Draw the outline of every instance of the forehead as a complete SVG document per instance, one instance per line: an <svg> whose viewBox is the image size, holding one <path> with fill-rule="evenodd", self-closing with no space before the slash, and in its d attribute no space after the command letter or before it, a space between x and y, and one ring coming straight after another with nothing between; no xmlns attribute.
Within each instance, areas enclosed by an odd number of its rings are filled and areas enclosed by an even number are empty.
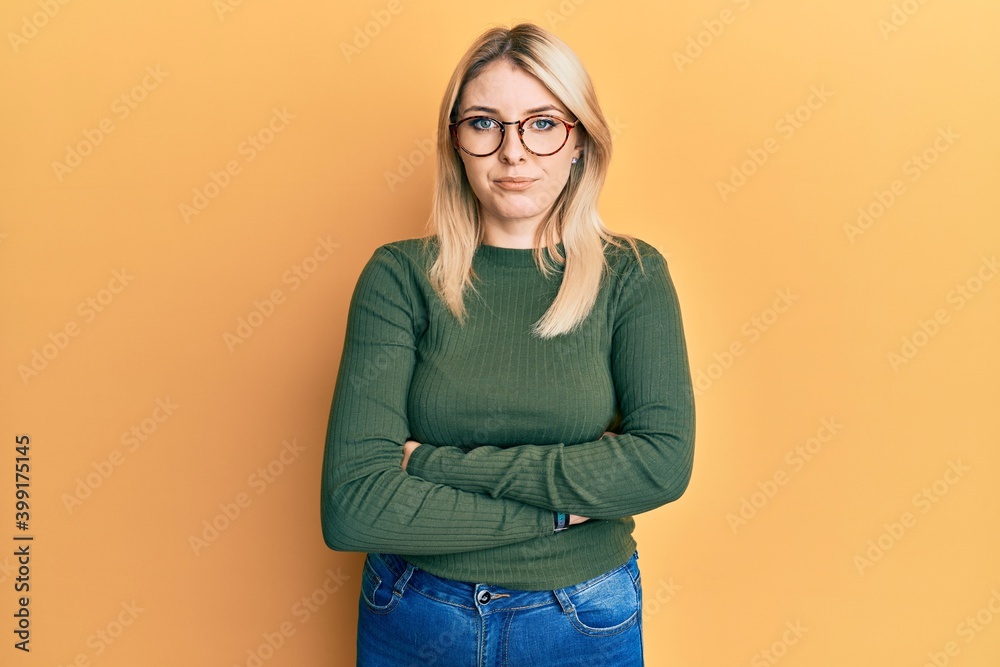
<svg viewBox="0 0 1000 667"><path fill-rule="evenodd" d="M466 84L459 105L459 113L464 114L472 106L491 108L508 115L520 115L535 109L551 105L558 110L565 112L565 107L553 93L536 77L506 61L497 61L489 65L475 78Z"/></svg>

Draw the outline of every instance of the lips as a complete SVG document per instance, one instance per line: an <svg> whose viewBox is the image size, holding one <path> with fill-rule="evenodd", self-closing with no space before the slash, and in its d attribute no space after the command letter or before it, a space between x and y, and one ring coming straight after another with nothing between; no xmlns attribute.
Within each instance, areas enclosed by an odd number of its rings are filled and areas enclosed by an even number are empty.
<svg viewBox="0 0 1000 667"><path fill-rule="evenodd" d="M524 190L530 187L538 179L532 179L520 177L512 177L510 178L496 179L495 182L499 188L509 190Z"/></svg>

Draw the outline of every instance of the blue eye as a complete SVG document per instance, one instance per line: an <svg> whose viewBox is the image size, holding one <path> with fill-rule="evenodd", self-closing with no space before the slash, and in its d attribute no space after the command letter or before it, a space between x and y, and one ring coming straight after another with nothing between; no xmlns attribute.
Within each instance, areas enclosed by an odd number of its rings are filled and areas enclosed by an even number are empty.
<svg viewBox="0 0 1000 667"><path fill-rule="evenodd" d="M530 129L534 131L547 131L558 125L552 118L536 118L532 123Z"/></svg>
<svg viewBox="0 0 1000 667"><path fill-rule="evenodd" d="M477 118L472 120L469 124L474 130L487 131L497 128L496 122L489 118Z"/></svg>

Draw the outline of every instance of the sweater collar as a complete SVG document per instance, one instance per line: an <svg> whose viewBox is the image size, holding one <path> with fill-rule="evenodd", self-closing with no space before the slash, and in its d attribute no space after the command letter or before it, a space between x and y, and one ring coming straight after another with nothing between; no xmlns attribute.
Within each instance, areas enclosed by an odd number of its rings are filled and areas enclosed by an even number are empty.
<svg viewBox="0 0 1000 667"><path fill-rule="evenodd" d="M512 248L479 244L474 255L474 261L493 266L510 267L533 267L537 269L533 256L534 248ZM564 243L555 244L561 254L565 256Z"/></svg>

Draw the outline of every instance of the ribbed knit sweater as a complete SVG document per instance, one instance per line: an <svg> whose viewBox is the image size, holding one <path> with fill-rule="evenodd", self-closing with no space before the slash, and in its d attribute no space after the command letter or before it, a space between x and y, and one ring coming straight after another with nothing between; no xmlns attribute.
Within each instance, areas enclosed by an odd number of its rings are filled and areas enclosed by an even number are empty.
<svg viewBox="0 0 1000 667"><path fill-rule="evenodd" d="M638 239L643 267L629 248L605 247L609 264L594 308L578 330L544 341L528 331L550 306L562 281L562 270L546 278L535 264L531 250L478 245L473 261L478 293L466 292L467 322L460 326L426 278L437 245L423 251L417 238L378 246L360 274L349 307L345 340L329 420L322 475L322 525L325 542L334 550L393 553L435 576L526 590L555 589L585 581L626 562L636 548L633 517L675 500L687 489L692 468L695 421L692 384L678 300L664 257L651 245ZM591 519L554 533L552 511L577 514ZM409 439L420 442L402 470L402 445Z"/></svg>

